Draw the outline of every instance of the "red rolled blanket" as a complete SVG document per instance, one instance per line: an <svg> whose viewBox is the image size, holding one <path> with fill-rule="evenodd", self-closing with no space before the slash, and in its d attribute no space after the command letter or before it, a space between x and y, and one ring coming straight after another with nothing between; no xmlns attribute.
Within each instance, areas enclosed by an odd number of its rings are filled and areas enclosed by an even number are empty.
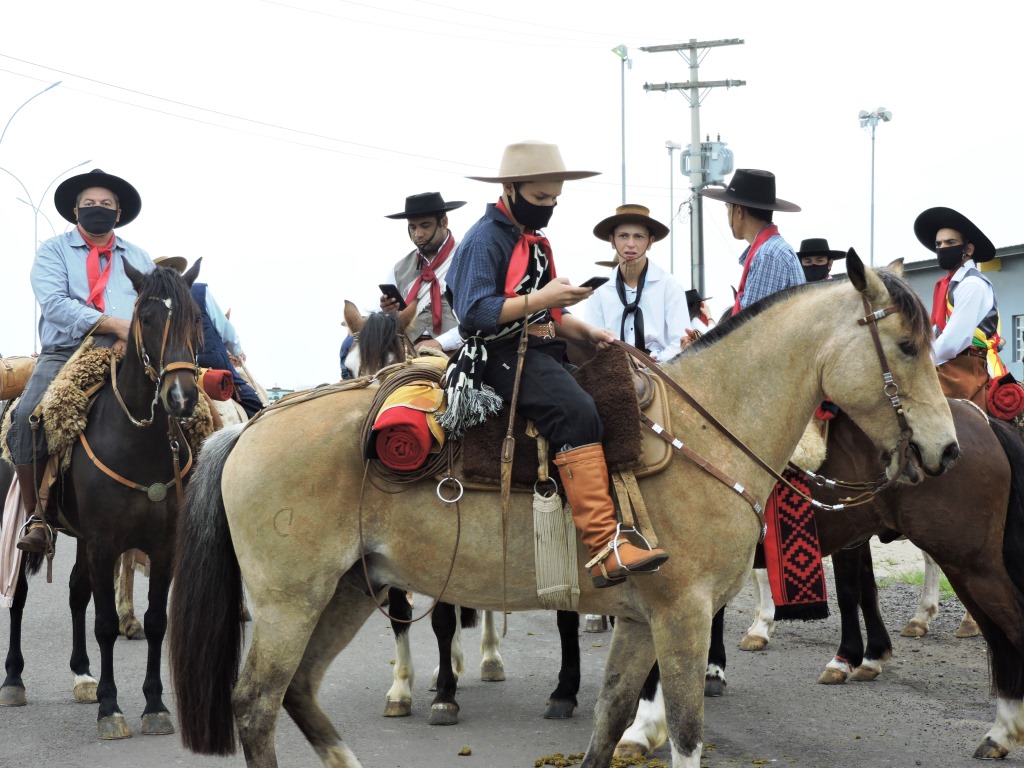
<svg viewBox="0 0 1024 768"><path fill-rule="evenodd" d="M988 413L997 418L1008 421L1013 419L1024 411L1024 388L1015 379L1012 374L1008 373L1002 377L990 380L987 396Z"/></svg>
<svg viewBox="0 0 1024 768"><path fill-rule="evenodd" d="M424 466L434 442L427 422L427 415L424 411L402 406L393 406L380 413L373 426L373 441L378 459L388 468L398 471L411 471Z"/></svg>
<svg viewBox="0 0 1024 768"><path fill-rule="evenodd" d="M232 398L234 391L234 386L233 377L230 371L214 369L208 369L203 373L202 380L202 386L205 392L215 401L226 401Z"/></svg>

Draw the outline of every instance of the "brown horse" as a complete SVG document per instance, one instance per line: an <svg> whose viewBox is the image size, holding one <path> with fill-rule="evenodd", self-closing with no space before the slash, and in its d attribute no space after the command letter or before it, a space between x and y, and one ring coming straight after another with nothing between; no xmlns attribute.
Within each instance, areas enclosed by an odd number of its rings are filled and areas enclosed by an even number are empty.
<svg viewBox="0 0 1024 768"><path fill-rule="evenodd" d="M208 439L187 498L171 598L171 666L184 745L195 752L221 754L235 750L235 725L250 767L278 766L273 738L282 702L327 767L352 768L361 765L320 708L316 695L327 667L376 608L365 584L398 586L476 608L520 610L539 609L534 568L534 535L529 498L514 498L507 524L507 568L503 567L503 521L498 493L468 491L457 504L439 500L435 482L413 483L403 494L384 493L365 485L358 437L374 391L355 388L268 411L243 430L228 428ZM747 449L777 471L784 466L825 391L858 422L887 457L888 472L912 480L942 472L958 455L952 422L929 358L929 324L924 307L903 280L884 270L866 270L854 254L847 262L852 280L802 287L776 296L720 326L665 369L667 374L717 416ZM704 678L712 614L739 590L750 568L763 522L741 492L764 501L776 480L678 395L670 394L672 431L733 481L727 485L679 454L665 471L640 483L654 528L671 557L658 574L634 577L628 584L598 591L583 579L579 610L622 617L615 626L584 768L608 765L641 685L656 657L661 665L674 765L697 768L702 751ZM237 619L243 577L253 604L253 639L239 678L242 629ZM902 436L890 397L895 386L908 397L901 409L912 432L909 464L900 463ZM881 382L884 357L896 384ZM830 323L808 323L804 318L828 315Z"/></svg>

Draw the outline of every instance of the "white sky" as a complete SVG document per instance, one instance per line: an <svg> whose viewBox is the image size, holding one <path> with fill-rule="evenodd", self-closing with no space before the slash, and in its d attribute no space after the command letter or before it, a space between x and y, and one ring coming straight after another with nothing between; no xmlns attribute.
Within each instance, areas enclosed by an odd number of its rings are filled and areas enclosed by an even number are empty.
<svg viewBox="0 0 1024 768"><path fill-rule="evenodd" d="M627 197L667 224L670 214L668 140L690 143L689 107L681 93L644 92L643 84L686 81L688 65L677 53L643 53L640 47L696 40L744 39L743 45L710 49L700 67L701 80L744 79L746 86L708 92L701 109L701 130L728 142L738 167L765 168L777 174L779 196L802 205L802 213L777 215L782 234L795 248L804 237L827 237L833 248L855 247L866 260L870 249L870 130L858 127L857 112L884 106L895 115L876 132L875 262L928 258L912 234L912 221L926 206L949 205L971 217L999 247L1024 242L1019 210L1024 167L1019 37L1024 10L1008 2L749 2L693 3L641 0L626 3L536 0L491 4L465 0L181 0L175 2L37 0L5 3L0 31L0 127L24 101L53 81L64 83L33 100L14 117L0 146L0 165L20 179L59 233L66 224L53 209L51 179L80 161L128 179L143 195L142 215L118 232L152 255L204 256L202 277L238 327L253 372L264 386L303 387L337 380L343 299L374 308L383 271L411 248L402 223L383 216L403 209L405 195L431 190L469 203L449 216L458 238L496 198L500 187L463 178L495 172L505 145L528 137L558 143L569 168L603 171L597 178L567 183L549 231L560 273L577 283L602 270L591 263L611 255L590 231L620 203L620 59L609 49L625 43L634 62L626 74ZM34 252L32 213L17 182L0 172L0 230L3 234L0 354L28 354L33 348L33 304L27 277ZM725 308L742 246L727 233L723 204L708 199L704 204L707 283L716 315ZM675 273L690 288L688 180L675 172ZM668 241L655 245L651 258L669 267ZM52 235L47 219L39 217L39 239Z"/></svg>

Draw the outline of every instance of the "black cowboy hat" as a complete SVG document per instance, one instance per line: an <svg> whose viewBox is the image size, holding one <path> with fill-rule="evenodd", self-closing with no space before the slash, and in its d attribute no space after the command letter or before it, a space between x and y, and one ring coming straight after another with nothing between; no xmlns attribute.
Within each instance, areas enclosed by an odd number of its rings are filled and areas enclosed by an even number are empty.
<svg viewBox="0 0 1024 768"><path fill-rule="evenodd" d="M405 211L385 216L392 219L407 219L424 217L436 214L442 214L448 211L457 209L465 205L465 201L454 201L446 203L439 192L426 192L408 196L405 203Z"/></svg>
<svg viewBox="0 0 1024 768"><path fill-rule="evenodd" d="M141 209L141 198L137 190L129 183L119 177L108 174L99 169L94 169L87 173L77 175L62 182L54 191L54 204L56 209L65 220L72 223L78 223L74 212L78 195L86 189L97 187L107 189L114 193L117 197L121 213L119 221L115 224L115 228L121 227L136 219Z"/></svg>
<svg viewBox="0 0 1024 768"><path fill-rule="evenodd" d="M846 253L842 251L830 250L827 240L824 238L810 238L802 241L799 250L795 253L799 258L815 256L825 256L833 260L846 258Z"/></svg>
<svg viewBox="0 0 1024 768"><path fill-rule="evenodd" d="M645 206L634 204L624 204L616 208L616 214L603 220L594 227L593 233L599 240L606 241L613 234L615 227L621 224L638 224L647 228L652 239L659 241L664 239L670 232L668 227L650 216L650 210Z"/></svg>
<svg viewBox="0 0 1024 768"><path fill-rule="evenodd" d="M914 222L914 232L920 242L930 251L935 252L935 238L938 231L943 228L950 228L960 233L966 242L974 245L973 259L977 264L989 261L995 257L995 247L985 234L965 216L948 207L933 207L922 212Z"/></svg>
<svg viewBox="0 0 1024 768"><path fill-rule="evenodd" d="M688 307L710 300L713 297L701 297L699 292L695 289L687 289L685 292L685 296Z"/></svg>
<svg viewBox="0 0 1024 768"><path fill-rule="evenodd" d="M774 174L768 171L753 169L737 169L726 189L705 187L699 191L703 196L756 209L789 212L799 212L801 207L793 203L776 197L776 186Z"/></svg>

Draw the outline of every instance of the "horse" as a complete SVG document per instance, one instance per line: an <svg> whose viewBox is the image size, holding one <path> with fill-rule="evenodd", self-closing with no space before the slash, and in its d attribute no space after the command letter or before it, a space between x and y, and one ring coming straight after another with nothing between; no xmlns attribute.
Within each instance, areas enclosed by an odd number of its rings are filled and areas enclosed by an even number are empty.
<svg viewBox="0 0 1024 768"><path fill-rule="evenodd" d="M137 293L125 357L111 368L111 381L96 394L84 432L72 450L69 470L58 479L49 500L59 506L62 526L77 540L77 559L69 582L73 632L71 663L77 700L98 700L97 727L100 739L121 739L132 735L118 704L114 672L114 645L119 630L114 598L114 564L122 552L135 547L149 554L151 566L149 606L144 619L148 650L142 733L173 734L175 726L163 701L160 665L179 499L172 485L186 472L192 457L177 420L191 416L199 398L195 351L201 338L201 318L188 290L200 268L200 259L184 276L162 266L145 275L125 263L125 270ZM24 558L11 610L10 642L0 703L8 706L26 704L20 636L27 591L26 573L38 569L41 555ZM98 683L91 675L85 643L85 613L90 598L95 599L95 636L100 647L101 671Z"/></svg>
<svg viewBox="0 0 1024 768"><path fill-rule="evenodd" d="M171 602L170 659L183 744L197 754L231 754L240 740L249 768L277 766L274 732L282 703L326 766L353 768L360 764L321 709L316 696L326 668L377 608L377 596L387 584L479 608L516 611L539 608L533 561L534 535L528 498L513 498L505 519L495 492L471 491L456 502L457 480L410 483L400 496L364 486L365 466L356 446L373 392L364 388L342 388L269 410L243 430L228 428L207 439L188 496L179 535ZM851 280L804 286L777 294L716 328L664 369L665 376L703 406L698 414L674 388L669 396L673 431L689 440L685 447L704 463L676 455L667 470L640 481L653 526L671 557L657 574L631 577L626 584L602 591L581 579L580 611L617 616L584 768L608 765L643 680L656 658L661 666L674 765L694 768L700 764L703 734L703 682L712 614L738 591L748 573L763 524L761 507L824 392L854 417L887 459L887 475L909 483L944 471L959 455L951 418L929 357L929 316L907 283L888 270L867 270L853 253L847 263ZM243 578L253 607L253 638L240 674L242 628L236 617ZM828 313L830 323L792 322ZM911 394L905 407L893 390Z"/></svg>
<svg viewBox="0 0 1024 768"><path fill-rule="evenodd" d="M986 416L969 401L950 399L949 403L962 452L956 464L941 477L931 478L916 487L896 486L875 496L869 504L838 509L818 508L815 514L822 554L833 557L838 605L841 613L842 640L838 651L817 680L824 685L877 678L884 662L892 656L892 644L880 613L868 542L876 534L885 542L904 534L946 573L955 592L976 621L988 645L992 688L997 698L997 719L973 755L978 758L1003 758L1024 733L1024 549L1024 440L1016 430ZM882 471L868 437L842 412L831 423L827 458L817 474L853 482L875 480ZM649 695L619 747L619 755L630 756L653 750L664 740L663 708ZM830 506L841 502L839 490L816 488L814 497ZM858 605L864 615L867 638L866 649L858 623Z"/></svg>

